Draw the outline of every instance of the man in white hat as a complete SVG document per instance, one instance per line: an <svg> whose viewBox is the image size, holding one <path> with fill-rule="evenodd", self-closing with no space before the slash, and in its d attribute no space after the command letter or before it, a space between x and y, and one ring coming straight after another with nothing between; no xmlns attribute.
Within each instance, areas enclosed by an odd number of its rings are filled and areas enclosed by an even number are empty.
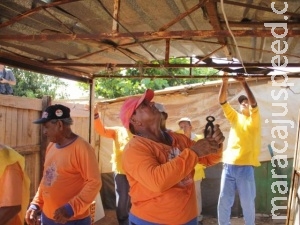
<svg viewBox="0 0 300 225"><path fill-rule="evenodd" d="M202 178L203 180L205 177L205 171L204 173L205 166L201 164L197 164L195 167L194 181L198 208L198 217L197 217L199 225L203 223L202 222L203 217L201 213L202 211L202 204L201 187ZM182 133L189 138L194 141L196 141L200 139L203 139L203 135L199 135L194 133L191 121L191 119L187 117L184 117L177 121L180 129L179 133Z"/></svg>

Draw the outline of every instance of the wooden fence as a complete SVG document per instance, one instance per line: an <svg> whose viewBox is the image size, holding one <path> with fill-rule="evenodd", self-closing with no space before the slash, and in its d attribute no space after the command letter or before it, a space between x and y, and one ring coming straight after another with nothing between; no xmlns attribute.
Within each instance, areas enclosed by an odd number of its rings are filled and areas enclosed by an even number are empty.
<svg viewBox="0 0 300 225"><path fill-rule="evenodd" d="M59 103L54 101L52 103L50 98L39 99L2 95L0 95L0 142L11 147L16 150L25 157L26 163L26 170L31 181L30 196L33 197L38 187L40 181L45 150L47 144L46 140L42 135L42 131L41 126L31 123L35 120L41 117L42 109L46 107L49 104ZM61 103L71 108L71 115L74 121L72 128L73 131L87 140L89 140L89 112L83 104ZM99 141L96 140L95 145L99 147ZM100 138L96 134L95 139Z"/></svg>

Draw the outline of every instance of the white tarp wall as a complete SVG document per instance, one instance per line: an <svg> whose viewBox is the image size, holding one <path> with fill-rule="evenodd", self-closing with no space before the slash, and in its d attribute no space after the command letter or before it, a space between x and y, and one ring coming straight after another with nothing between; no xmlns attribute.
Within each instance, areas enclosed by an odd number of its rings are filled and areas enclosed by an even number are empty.
<svg viewBox="0 0 300 225"><path fill-rule="evenodd" d="M279 155L282 157L292 158L294 155L295 142L298 113L300 106L299 95L300 97L300 84L298 78L292 78L285 81L282 79L272 83L270 79L249 79L248 83L257 100L261 112L262 122L262 145L260 161L269 161L271 156L267 145L271 145L275 155ZM167 123L168 128L174 130L178 130L177 120L182 117L190 117L196 133L202 133L206 123L206 116L213 115L216 119L215 123L220 124L222 130L226 137L226 142L230 126L224 116L218 101L218 97L221 81L217 81L210 83L176 87L167 89L161 91L157 91L153 100L164 104L169 116ZM120 108L125 98L120 98L105 103L100 112L101 118L106 126L121 126L119 115ZM111 166L110 161L112 150L112 140L102 137L100 140L100 156L102 164L102 173L111 172ZM229 85L228 100L235 108L240 109L237 100L239 95L245 93L236 81L232 80Z"/></svg>

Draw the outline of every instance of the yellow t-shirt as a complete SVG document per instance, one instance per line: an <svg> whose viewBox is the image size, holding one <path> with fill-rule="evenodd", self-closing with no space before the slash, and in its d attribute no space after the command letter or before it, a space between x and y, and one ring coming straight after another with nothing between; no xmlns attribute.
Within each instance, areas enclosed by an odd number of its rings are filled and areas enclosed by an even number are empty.
<svg viewBox="0 0 300 225"><path fill-rule="evenodd" d="M94 120L94 123L95 129L99 135L104 137L113 139L113 152L111 156L112 170L113 171L119 174L124 174L121 163L122 159L122 154L125 147L128 142L132 137L132 136L131 132L124 127L119 126L111 127L104 127L104 126L100 119L99 120L98 118Z"/></svg>
<svg viewBox="0 0 300 225"><path fill-rule="evenodd" d="M227 147L223 154L223 162L226 163L236 165L243 165L260 166L259 158L261 147L261 122L260 115L258 107L252 108L250 106L250 115L249 117L237 112L236 110L231 107L229 103L225 103L222 107L224 112L225 117L229 120L231 127L229 135Z"/></svg>
<svg viewBox="0 0 300 225"><path fill-rule="evenodd" d="M201 180L205 178L205 174L204 169L207 168L203 165L198 163L195 167L194 181L196 181ZM190 138L194 141L197 141L201 139L203 139L203 135L199 135L192 133L192 137Z"/></svg>
<svg viewBox="0 0 300 225"><path fill-rule="evenodd" d="M207 168L203 165L198 163L195 167L195 173L193 178L195 182L196 181L201 180L205 178L205 174L204 169ZM203 135L198 135L194 133L192 133L191 136L191 140L195 141L195 142L201 139L203 139ZM180 133L183 134L183 131L182 130L178 130L177 132L176 130L176 133Z"/></svg>

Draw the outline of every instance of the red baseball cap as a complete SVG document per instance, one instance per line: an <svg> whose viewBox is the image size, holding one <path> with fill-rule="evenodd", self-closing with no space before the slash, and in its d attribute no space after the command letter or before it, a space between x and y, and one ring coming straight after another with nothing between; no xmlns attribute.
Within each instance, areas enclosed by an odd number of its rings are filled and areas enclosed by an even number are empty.
<svg viewBox="0 0 300 225"><path fill-rule="evenodd" d="M149 102L153 99L154 95L154 91L150 89L147 89L143 95L139 97L132 97L125 100L121 108L120 113L120 118L124 127L128 129L129 129L130 118L134 112L144 100L148 100Z"/></svg>

